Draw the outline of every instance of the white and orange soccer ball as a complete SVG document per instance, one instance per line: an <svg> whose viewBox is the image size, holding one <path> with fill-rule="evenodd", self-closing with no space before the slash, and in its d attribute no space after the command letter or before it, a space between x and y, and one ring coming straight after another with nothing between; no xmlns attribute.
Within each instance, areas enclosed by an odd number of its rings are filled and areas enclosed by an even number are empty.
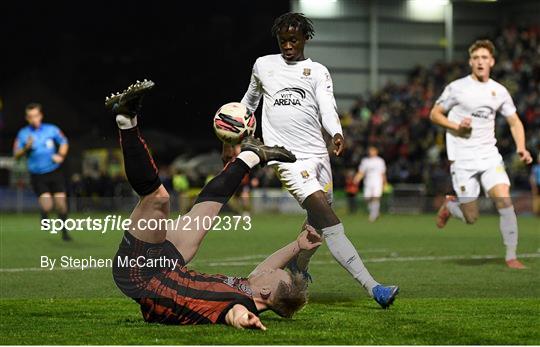
<svg viewBox="0 0 540 347"><path fill-rule="evenodd" d="M219 108L214 117L213 122L213 127L217 136L222 142L233 145L240 143L245 137L253 135L255 133L256 125L256 119L253 113L248 110L245 105L237 102L232 102L226 104Z"/></svg>

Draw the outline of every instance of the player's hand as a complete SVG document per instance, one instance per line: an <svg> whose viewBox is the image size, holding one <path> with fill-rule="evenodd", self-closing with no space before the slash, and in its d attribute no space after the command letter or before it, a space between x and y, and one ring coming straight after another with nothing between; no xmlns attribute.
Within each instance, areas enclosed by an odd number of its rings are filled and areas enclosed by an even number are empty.
<svg viewBox="0 0 540 347"><path fill-rule="evenodd" d="M235 154L235 147L229 144L223 143L222 154L222 160L224 165L231 161Z"/></svg>
<svg viewBox="0 0 540 347"><path fill-rule="evenodd" d="M305 250L310 250L319 247L322 243L322 238L316 230L310 225L306 225L305 229L301 232L297 239L298 245L300 249Z"/></svg>
<svg viewBox="0 0 540 347"><path fill-rule="evenodd" d="M64 157L58 154L54 154L52 157L53 162L59 164L63 162L64 161Z"/></svg>
<svg viewBox="0 0 540 347"><path fill-rule="evenodd" d="M27 151L31 150L33 144L33 140L34 140L32 136L29 136L27 139L26 144L25 142L24 150Z"/></svg>
<svg viewBox="0 0 540 347"><path fill-rule="evenodd" d="M264 331L267 330L265 326L262 323L259 317L258 317L253 313L249 311L247 311L247 312L239 316L234 325L236 327L242 329L259 329Z"/></svg>
<svg viewBox="0 0 540 347"><path fill-rule="evenodd" d="M456 131L457 135L461 137L465 137L466 138L470 136L472 131L471 122L472 124L472 119L470 118L465 118L460 122Z"/></svg>
<svg viewBox="0 0 540 347"><path fill-rule="evenodd" d="M519 156L521 161L528 165L532 163L533 159L529 151L525 149L521 150L518 150L517 153Z"/></svg>
<svg viewBox="0 0 540 347"><path fill-rule="evenodd" d="M342 135L340 134L335 134L332 141L333 141L333 144L335 147L333 151L333 153L337 156L341 156L345 149L345 141Z"/></svg>

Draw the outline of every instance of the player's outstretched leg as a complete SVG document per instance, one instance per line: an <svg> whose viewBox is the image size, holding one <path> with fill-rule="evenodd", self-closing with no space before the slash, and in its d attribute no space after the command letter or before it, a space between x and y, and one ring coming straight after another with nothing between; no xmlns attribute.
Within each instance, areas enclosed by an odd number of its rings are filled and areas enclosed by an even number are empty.
<svg viewBox="0 0 540 347"><path fill-rule="evenodd" d="M517 258L518 230L517 216L516 215L510 194L510 186L506 184L497 184L488 191L488 194L494 202L499 213L500 219L499 225L503 240L506 249L505 260L508 267L514 269L526 269L526 266L520 262Z"/></svg>
<svg viewBox="0 0 540 347"><path fill-rule="evenodd" d="M381 285L375 281L363 263L360 256L350 241L345 234L343 225L329 204L323 191L317 191L309 196L304 200L303 205L307 209L309 223L316 228L320 230L325 240L330 251L336 260L363 286L382 308L388 308L393 302L399 291L398 286L390 286L386 287Z"/></svg>
<svg viewBox="0 0 540 347"><path fill-rule="evenodd" d="M166 230L147 231L138 229L138 220L160 219L167 218L169 211L169 197L159 178L157 168L137 124L137 116L140 112L144 95L154 87L154 82L146 80L142 82L137 81L121 93L114 94L106 99L105 106L116 117L116 121L119 128L119 134L124 160L124 165L127 178L130 184L141 198L130 217L133 227L128 231L139 240L150 243L159 243L164 241L166 236Z"/></svg>
<svg viewBox="0 0 540 347"><path fill-rule="evenodd" d="M380 213L380 199L375 197L374 197L369 200L368 205L369 212L369 216L368 220L371 222L375 222L378 218Z"/></svg>
<svg viewBox="0 0 540 347"><path fill-rule="evenodd" d="M252 137L248 137L242 141L241 148L242 152L231 162L227 164L223 170L205 185L198 197L192 209L188 212L183 220L186 221L201 220L208 217L213 223L214 217L218 215L222 207L238 189L244 176L254 167L259 164L264 165L269 161L292 162L296 160L295 156L289 151L282 147L272 147L266 146L259 140ZM183 256L187 264L195 255L201 243L208 231L212 229L212 225L205 223L192 223L189 228L185 228L183 224L179 225L177 230L172 230L167 233L167 240L173 243Z"/></svg>

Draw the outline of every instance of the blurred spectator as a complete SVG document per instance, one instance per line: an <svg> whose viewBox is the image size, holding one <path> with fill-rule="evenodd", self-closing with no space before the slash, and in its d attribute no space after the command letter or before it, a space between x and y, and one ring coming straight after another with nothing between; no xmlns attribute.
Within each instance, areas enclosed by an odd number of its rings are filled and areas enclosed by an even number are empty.
<svg viewBox="0 0 540 347"><path fill-rule="evenodd" d="M190 188L189 178L179 169L177 169L172 178L172 187L176 193L178 205L178 212L182 213L186 212L190 206L189 199L187 195Z"/></svg>
<svg viewBox="0 0 540 347"><path fill-rule="evenodd" d="M347 170L345 174L345 190L347 201L348 213L353 214L357 212L358 206L357 195L359 191L359 185L354 181L355 171L353 170Z"/></svg>

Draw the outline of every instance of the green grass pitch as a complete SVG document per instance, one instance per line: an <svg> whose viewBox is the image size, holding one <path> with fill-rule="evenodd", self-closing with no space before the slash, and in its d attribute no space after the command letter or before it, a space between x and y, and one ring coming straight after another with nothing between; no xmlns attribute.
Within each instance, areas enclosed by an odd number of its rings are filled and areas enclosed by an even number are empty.
<svg viewBox="0 0 540 347"><path fill-rule="evenodd" d="M347 233L358 249L375 278L386 284L399 284L401 291L395 303L389 310L381 310L332 258L326 246L321 246L310 268L315 282L310 286L310 303L291 320L282 319L270 312L261 315L269 331L242 331L224 326L164 326L144 323L135 303L121 295L113 283L110 269L51 271L39 269L39 256L110 257L115 253L121 233L73 232L74 241L68 244L62 242L58 235L50 235L38 230L38 215L0 215L0 344L394 344L540 344L540 222L533 217L519 217L520 243L518 250L529 269L520 271L507 269L504 264L503 249L496 216L482 216L475 226L467 226L454 220L442 231L435 229L433 215L405 216L387 215L374 224L368 223L364 215L342 216ZM258 261L295 237L304 216L261 215L253 217L253 231L210 232L191 267L200 271L246 276Z"/></svg>

